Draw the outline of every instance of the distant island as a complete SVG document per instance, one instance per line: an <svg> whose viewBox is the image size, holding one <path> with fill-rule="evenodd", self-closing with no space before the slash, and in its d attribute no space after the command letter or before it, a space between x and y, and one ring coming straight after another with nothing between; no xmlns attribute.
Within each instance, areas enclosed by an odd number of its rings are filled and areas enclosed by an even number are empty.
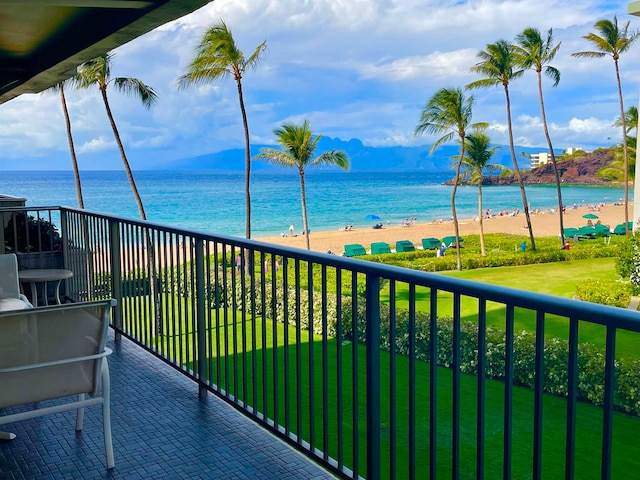
<svg viewBox="0 0 640 480"><path fill-rule="evenodd" d="M418 170L440 172L450 170L452 163L451 157L457 155L459 147L454 144L441 146L432 153L430 151L431 145L424 145L407 147L403 146L384 146L376 147L364 145L359 139L342 140L338 138L322 137L317 147L317 153L333 150L344 150L350 157L352 171L381 171L385 170L408 171ZM163 169L174 170L209 170L244 171L244 149L238 148L193 157L178 159L165 164ZM529 158L530 154L539 152L545 149L526 147L515 147L520 168L529 169L531 165ZM502 146L494 157L493 162L512 168L512 163L508 146ZM252 170L274 170L277 168L265 162L252 161ZM274 147L274 145L254 144L250 147L252 155L256 155L262 147Z"/></svg>

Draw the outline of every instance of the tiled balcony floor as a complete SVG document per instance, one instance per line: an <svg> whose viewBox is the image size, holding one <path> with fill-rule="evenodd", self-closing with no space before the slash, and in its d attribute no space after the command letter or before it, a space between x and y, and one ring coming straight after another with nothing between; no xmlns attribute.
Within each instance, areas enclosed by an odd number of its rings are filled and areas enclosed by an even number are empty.
<svg viewBox="0 0 640 480"><path fill-rule="evenodd" d="M330 479L334 477L220 400L210 395L205 399L198 399L196 384L125 339L115 345L112 331L108 344L115 351L109 358L112 386L112 427L116 467L106 471L100 406L86 408L83 432L75 433L75 410L2 426L2 430L14 432L19 436L11 442L0 441L0 480L19 479L141 479Z"/></svg>

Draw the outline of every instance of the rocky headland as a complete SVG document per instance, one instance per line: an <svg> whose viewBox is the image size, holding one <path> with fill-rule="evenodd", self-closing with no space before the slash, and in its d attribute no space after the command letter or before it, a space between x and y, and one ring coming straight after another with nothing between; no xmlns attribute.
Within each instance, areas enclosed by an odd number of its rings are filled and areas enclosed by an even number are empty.
<svg viewBox="0 0 640 480"><path fill-rule="evenodd" d="M592 152L582 154L578 156L561 160L557 162L561 183L566 184L601 185L610 185L612 181L598 177L598 172L609 164L615 158L612 149L599 149ZM522 171L522 175L524 184L555 184L556 181L552 163L548 163L534 169ZM483 178L483 185L512 185L518 183L517 176L514 174L501 176L488 175ZM447 184L452 184L450 180Z"/></svg>

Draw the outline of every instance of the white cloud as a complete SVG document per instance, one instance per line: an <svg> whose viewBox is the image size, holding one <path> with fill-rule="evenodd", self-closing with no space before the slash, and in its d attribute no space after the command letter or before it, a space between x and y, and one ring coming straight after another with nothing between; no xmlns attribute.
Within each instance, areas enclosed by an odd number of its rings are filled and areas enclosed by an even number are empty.
<svg viewBox="0 0 640 480"><path fill-rule="evenodd" d="M89 153L102 152L111 149L115 147L115 140L105 137L107 136L100 135L99 137L95 138L83 143L76 148L78 154Z"/></svg>
<svg viewBox="0 0 640 480"><path fill-rule="evenodd" d="M554 90L545 78L545 100L552 139L557 146L607 145L608 139L619 138L620 132L610 124L620 114L612 59L588 60L573 58L570 53L590 48L582 36L592 31L594 22L601 18L626 18L627 1L586 0L576 3L550 0L227 0L216 0L194 13L162 27L117 49L112 75L137 77L158 91L159 103L147 112L137 100L109 91L110 104L128 153L136 157L136 166L226 149L243 146L244 138L236 85L232 77L178 91L176 81L193 57L195 46L207 27L224 18L240 48L247 54L266 39L269 51L256 70L245 73L243 86L252 142L273 142L273 129L284 122L311 119L314 130L329 137L359 138L368 145L385 146L431 143L432 137L412 137L421 107L439 87L463 86L476 78L468 69L477 61L477 52L498 39L511 39L526 27L535 26L543 32L553 26L556 41L563 43L554 64L562 72L561 84ZM0 141L1 159L66 154L68 145L57 95L26 95L0 106ZM104 164L98 159L101 152L117 153L98 89L66 92L78 154L86 156L95 168ZM510 86L514 137L520 145L545 146L534 73L529 73ZM490 122L489 133L495 143L507 143L505 98L502 88L475 91L474 121ZM637 53L629 53L620 60L626 105L637 105L640 67L634 60ZM632 17L632 27L637 28L640 21Z"/></svg>

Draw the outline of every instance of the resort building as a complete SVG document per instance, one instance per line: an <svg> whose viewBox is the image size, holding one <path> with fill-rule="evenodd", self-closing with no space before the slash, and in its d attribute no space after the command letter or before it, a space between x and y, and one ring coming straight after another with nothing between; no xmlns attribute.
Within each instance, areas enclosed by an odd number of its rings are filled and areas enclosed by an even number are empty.
<svg viewBox="0 0 640 480"><path fill-rule="evenodd" d="M549 151L532 154L529 157L531 164L531 169L536 168L546 164L551 161L551 155ZM560 160L567 155L571 155L579 151L583 151L583 149L571 147L566 149L560 154L556 153L555 156L556 160Z"/></svg>

